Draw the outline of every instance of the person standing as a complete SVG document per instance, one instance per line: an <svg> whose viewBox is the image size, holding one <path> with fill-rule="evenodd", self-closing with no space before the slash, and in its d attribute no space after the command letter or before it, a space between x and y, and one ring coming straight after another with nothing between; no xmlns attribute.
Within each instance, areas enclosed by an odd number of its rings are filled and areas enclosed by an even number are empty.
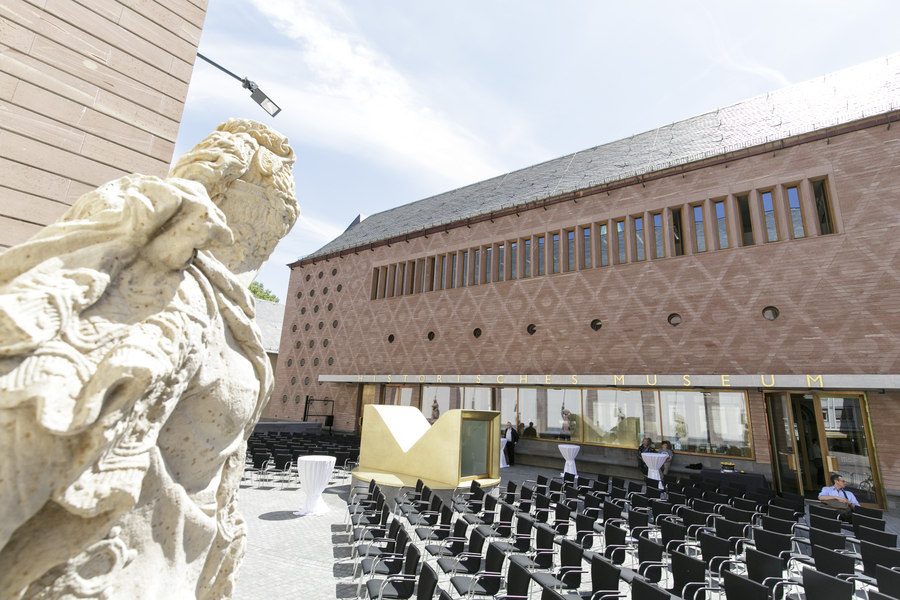
<svg viewBox="0 0 900 600"><path fill-rule="evenodd" d="M669 467L671 466L674 456L674 452L671 450L669 441L662 441L660 445L661 447L660 452L666 454L667 458L661 469L661 474L664 476L668 474Z"/></svg>
<svg viewBox="0 0 900 600"><path fill-rule="evenodd" d="M637 460L639 468L645 478L648 474L648 468L642 457L643 453L651 452L656 452L654 448L653 450L651 438L645 437L637 451Z"/></svg>
<svg viewBox="0 0 900 600"><path fill-rule="evenodd" d="M506 449L507 462L510 467L514 466L515 462L515 445L519 439L519 435L516 429L512 426L511 422L507 422L507 426L504 437L507 440Z"/></svg>

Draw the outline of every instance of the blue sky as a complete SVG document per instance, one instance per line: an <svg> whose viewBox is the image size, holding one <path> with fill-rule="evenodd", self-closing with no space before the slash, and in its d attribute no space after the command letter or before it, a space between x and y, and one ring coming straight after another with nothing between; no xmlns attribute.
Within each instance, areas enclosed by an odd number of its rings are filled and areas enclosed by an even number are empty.
<svg viewBox="0 0 900 600"><path fill-rule="evenodd" d="M450 3L398 0L389 2L325 0L213 0L210 4L198 51L237 74L254 80L283 110L275 119L268 116L236 81L197 59L174 155L179 156L229 117L248 117L267 123L289 137L297 155L294 173L301 214L292 232L281 242L257 279L284 301L290 272L286 264L313 252L341 233L358 214L369 215L487 178L635 134L898 51L896 31L900 2L711 2L465 1Z"/></svg>

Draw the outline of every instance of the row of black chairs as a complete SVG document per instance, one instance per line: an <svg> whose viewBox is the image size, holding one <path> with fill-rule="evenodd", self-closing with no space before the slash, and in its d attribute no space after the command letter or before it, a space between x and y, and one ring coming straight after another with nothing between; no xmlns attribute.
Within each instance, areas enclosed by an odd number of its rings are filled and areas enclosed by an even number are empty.
<svg viewBox="0 0 900 600"><path fill-rule="evenodd" d="M360 574L373 576L366 585L370 596L394 597L387 579L377 579L385 565L369 553L392 542L407 547L406 553L393 551L394 570L408 569L409 552L421 554L399 522L403 518L460 596L481 596L521 590L519 566L544 587L543 595L551 599L560 594L579 598L583 560L591 565L591 592L619 593L598 574L617 570L616 582L629 583L633 598L701 597L713 589L741 599L753 591L780 595L787 588L807 585L808 590L822 584L828 590L847 590L846 586L823 584L831 577L851 588L859 581L874 594L884 593L892 561L896 551L896 535L892 538L870 520L877 516L854 515L853 534L869 529L883 534L879 540L892 548L841 534L844 546L856 544L860 557L819 545L819 518L828 518L842 527L835 515L816 514L814 509L808 518L796 499L738 495L722 489L698 489L693 482L674 482L664 494L652 486L638 492L641 485L602 477L592 481L581 477L562 480L539 478L518 491L513 483L498 498L475 486L448 506L421 484L401 496L392 509L374 487L352 501L348 513ZM849 573L834 571L827 560L835 555L864 563ZM366 539L373 526L384 535ZM407 583L416 578L414 572L388 574L403 574ZM658 585L665 580L672 582L667 590Z"/></svg>

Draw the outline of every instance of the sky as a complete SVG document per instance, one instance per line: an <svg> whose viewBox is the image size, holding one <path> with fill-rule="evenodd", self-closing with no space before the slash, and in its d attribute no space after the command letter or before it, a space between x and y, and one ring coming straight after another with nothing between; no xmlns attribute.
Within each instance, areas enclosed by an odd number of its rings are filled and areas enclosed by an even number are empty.
<svg viewBox="0 0 900 600"><path fill-rule="evenodd" d="M900 12L899 2L696 2L636 2L496 0L443 3L414 0L211 0L198 51L233 72L257 83L283 110L273 119L252 101L240 83L199 59L195 64L174 154L177 158L230 117L253 118L287 135L297 155L294 171L300 215L292 231L280 243L256 279L284 302L290 273L287 264L312 253L342 233L358 214L368 215L710 111L796 83L900 51L896 28Z"/></svg>

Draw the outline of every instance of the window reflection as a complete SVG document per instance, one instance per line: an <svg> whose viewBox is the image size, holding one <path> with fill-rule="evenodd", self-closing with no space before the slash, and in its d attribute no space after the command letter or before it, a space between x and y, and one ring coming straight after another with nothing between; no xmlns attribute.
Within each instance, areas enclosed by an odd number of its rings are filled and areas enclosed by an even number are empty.
<svg viewBox="0 0 900 600"><path fill-rule="evenodd" d="M590 389L584 391L584 437L586 442L617 446L638 447L643 437L648 436L658 441L657 408L656 392L635 390L596 390Z"/></svg>
<svg viewBox="0 0 900 600"><path fill-rule="evenodd" d="M570 441L581 441L581 390L573 389L521 388L519 392L519 412L522 422L526 424L526 430L529 423L534 423L536 437L547 439Z"/></svg>
<svg viewBox="0 0 900 600"><path fill-rule="evenodd" d="M660 399L662 422L662 436L672 442L674 450L732 456L745 457L752 456L745 394L737 392L660 391Z"/></svg>

